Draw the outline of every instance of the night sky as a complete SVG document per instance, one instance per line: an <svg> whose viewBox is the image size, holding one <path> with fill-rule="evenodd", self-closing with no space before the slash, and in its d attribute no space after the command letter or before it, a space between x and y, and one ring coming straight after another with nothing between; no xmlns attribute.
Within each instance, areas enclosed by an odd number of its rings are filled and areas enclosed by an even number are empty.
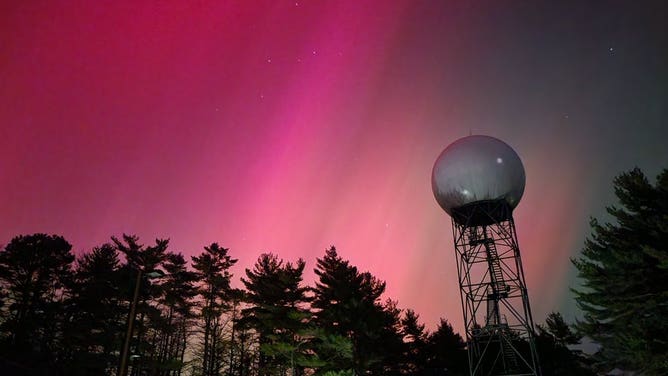
<svg viewBox="0 0 668 376"><path fill-rule="evenodd" d="M443 148L458 138L476 133L499 137L515 149L524 162L527 178L525 195L514 213L534 317L540 323L551 310L561 310L570 321L577 313L568 287L575 284L575 273L568 259L581 250L591 216L603 216L605 206L615 202L610 180L620 172L639 166L653 178L668 162L667 90L668 86L668 13L665 1L561 1L550 4L533 1L268 1L157 2L89 1L2 1L0 14L0 245L16 235L39 232L62 234L79 254L124 233L137 234L146 244L157 238L170 238L171 249L193 256L213 241L227 247L240 262L233 269L236 281L262 252L273 252L290 261L302 256L307 262L306 282L312 282L315 260L332 244L355 265L388 282L386 296L398 300L401 308L414 308L431 329L443 316L463 331L450 220L433 198L430 180L432 164Z"/></svg>

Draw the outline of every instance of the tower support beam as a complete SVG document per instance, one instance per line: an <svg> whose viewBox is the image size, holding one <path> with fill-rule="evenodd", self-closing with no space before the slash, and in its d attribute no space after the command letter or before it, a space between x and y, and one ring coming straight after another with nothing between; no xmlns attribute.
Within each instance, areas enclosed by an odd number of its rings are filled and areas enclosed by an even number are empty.
<svg viewBox="0 0 668 376"><path fill-rule="evenodd" d="M469 204L453 210L453 231L459 283L466 335L471 376L514 375L541 375L535 343L534 327L511 207L503 200L490 200Z"/></svg>

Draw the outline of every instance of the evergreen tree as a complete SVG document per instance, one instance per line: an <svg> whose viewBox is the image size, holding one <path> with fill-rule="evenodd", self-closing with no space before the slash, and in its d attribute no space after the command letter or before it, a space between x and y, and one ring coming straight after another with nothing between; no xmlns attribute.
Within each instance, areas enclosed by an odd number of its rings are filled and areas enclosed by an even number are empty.
<svg viewBox="0 0 668 376"><path fill-rule="evenodd" d="M196 368L202 376L218 376L222 370L225 361L222 314L230 308L229 299L231 292L230 282L232 275L229 270L237 261L228 254L229 249L221 247L215 242L204 248L204 252L198 256L192 257L193 264L198 282L198 293L201 298L199 311L202 323L200 347L196 354L201 366Z"/></svg>
<svg viewBox="0 0 668 376"><path fill-rule="evenodd" d="M580 343L580 338L575 334L564 320L560 313L551 312L548 316L546 320L545 326L537 325L538 329L538 333L536 337L536 344L538 351L542 370L544 376L594 376L595 374L589 367L588 360L578 351L570 350L568 346L576 345Z"/></svg>
<svg viewBox="0 0 668 376"><path fill-rule="evenodd" d="M389 374L396 371L401 357L401 337L399 331L399 312L393 303L382 304L380 298L385 289L385 284L367 272L361 273L353 266L338 255L335 247L330 247L322 259L318 259L315 273L319 278L314 289L315 295L312 306L315 310L316 322L328 334L348 338L352 345L352 359L331 356L325 348L320 350L319 354L322 358L333 360L322 368L322 372L351 370L357 375L370 374Z"/></svg>
<svg viewBox="0 0 668 376"><path fill-rule="evenodd" d="M132 333L130 333L132 347L130 356L132 369L131 376L139 375L143 372L149 372L153 365L151 354L155 353L157 330L163 322L162 313L158 305L163 292L158 279L164 276L163 264L166 259L169 239L156 239L154 245L146 246L140 244L137 236L123 234L122 240L112 236L115 248L125 256L125 263L119 270L121 280L126 281L121 287L121 294L125 303L126 312L131 312L135 288L138 283L139 287L138 295ZM128 321L132 318L128 314Z"/></svg>
<svg viewBox="0 0 668 376"><path fill-rule="evenodd" d="M405 344L404 349L404 356L403 373L417 375L423 373L426 364L427 334L425 331L425 325L419 323L419 315L411 309L407 309L401 321L401 333Z"/></svg>
<svg viewBox="0 0 668 376"><path fill-rule="evenodd" d="M374 357L380 361L370 364L368 373L375 375L398 375L403 373L405 369L403 367L405 363L403 357L406 352L403 337L401 321L401 310L397 307L398 303L388 298L383 304L377 305L375 309L371 311L367 319L365 336L359 341L362 345L359 350L364 353L369 353L376 352Z"/></svg>
<svg viewBox="0 0 668 376"><path fill-rule="evenodd" d="M580 343L580 339L571 329L559 312L552 312L546 317L545 327L538 325L539 331L547 334L552 337L555 343L560 346L576 345Z"/></svg>
<svg viewBox="0 0 668 376"><path fill-rule="evenodd" d="M312 329L313 341L312 341L317 363L311 366L316 369L314 375L335 376L353 376L354 372L350 367L346 368L346 365L353 365L353 346L352 341L349 337L334 333L320 328Z"/></svg>
<svg viewBox="0 0 668 376"><path fill-rule="evenodd" d="M305 265L304 261L300 258L295 265L289 262L285 263L274 254L262 254L258 259L252 270L246 269L246 278L241 279L247 290L246 301L251 306L241 312L247 325L256 330L261 352L259 368L262 375L282 375L290 368L293 375L297 373L296 367L308 361L306 350L309 343L306 322L310 316L309 312L305 309L307 287L302 286L302 276Z"/></svg>
<svg viewBox="0 0 668 376"><path fill-rule="evenodd" d="M97 375L108 374L118 366L118 359L116 355L122 342L127 312L120 304L121 296L118 288L122 283L119 271L120 263L116 249L111 244L105 244L85 254L77 260L77 265L71 298L67 302L67 320L65 331L67 342L64 349L69 357L65 361L67 365L66 374L71 375Z"/></svg>
<svg viewBox="0 0 668 376"><path fill-rule="evenodd" d="M167 253L163 266L166 274L161 285L163 292L160 302L162 308L163 318L160 326L156 328L155 352L152 356L154 367L152 374L157 374L167 376L172 374L178 375L183 366L183 362L193 314L192 310L194 305L193 299L198 294L194 284L197 277L194 272L187 270L187 262L182 254Z"/></svg>
<svg viewBox="0 0 668 376"><path fill-rule="evenodd" d="M596 357L598 365L604 370L608 371L614 368L637 371L647 375L668 375L668 305L668 215L668 170L664 170L659 176L655 185L651 184L641 170L637 168L614 179L614 189L621 206L610 206L607 211L613 219L612 223L601 224L595 219L591 220L592 236L587 239L581 256L572 260L583 283L582 287L574 290L578 304L584 313L584 319L576 324L579 331L602 346Z"/></svg>
<svg viewBox="0 0 668 376"><path fill-rule="evenodd" d="M0 284L6 298L6 308L1 311L2 317L0 331L2 335L1 353L15 362L34 368L54 367L57 361L56 357L62 341L62 330L64 319L63 301L67 294L67 287L71 284L72 274L71 266L75 258L71 251L71 246L62 236L41 234L17 236L13 238L0 254Z"/></svg>
<svg viewBox="0 0 668 376"><path fill-rule="evenodd" d="M251 358L248 349L250 347L249 334L249 328L239 323L242 319L241 314L242 305L245 299L245 291L234 288L230 290L229 299L230 308L229 313L230 322L228 354L228 365L227 376L242 376L248 374L248 370L250 366L246 364L246 360Z"/></svg>
<svg viewBox="0 0 668 376"><path fill-rule="evenodd" d="M447 320L441 319L436 331L429 334L427 348L427 364L428 374L433 375L468 375L468 360L465 343L460 335L455 333L451 325Z"/></svg>

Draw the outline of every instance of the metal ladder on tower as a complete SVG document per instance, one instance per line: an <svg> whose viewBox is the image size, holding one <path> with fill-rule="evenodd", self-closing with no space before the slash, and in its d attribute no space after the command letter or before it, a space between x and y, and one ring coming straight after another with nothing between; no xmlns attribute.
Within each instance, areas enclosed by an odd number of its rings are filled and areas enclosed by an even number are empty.
<svg viewBox="0 0 668 376"><path fill-rule="evenodd" d="M496 247L494 242L489 239L485 243L491 283L492 293L488 298L495 300L494 305L496 310L495 314L499 316L498 307L498 303L499 299L508 297L509 287L505 282L504 276ZM501 322L500 316L497 323L498 325L499 345L503 357L504 367L507 370L517 369L518 364L516 352L512 347L509 329L506 322Z"/></svg>
<svg viewBox="0 0 668 376"><path fill-rule="evenodd" d="M499 298L507 298L509 289L505 282L503 273L497 250L495 244L491 239L487 239L485 246L487 254L487 261L488 263L492 289L494 294Z"/></svg>
<svg viewBox="0 0 668 376"><path fill-rule="evenodd" d="M518 367L518 363L516 351L512 348L510 343L511 339L509 338L505 338L505 341L502 339L500 344L506 370L513 370ZM502 336L506 336L502 334Z"/></svg>

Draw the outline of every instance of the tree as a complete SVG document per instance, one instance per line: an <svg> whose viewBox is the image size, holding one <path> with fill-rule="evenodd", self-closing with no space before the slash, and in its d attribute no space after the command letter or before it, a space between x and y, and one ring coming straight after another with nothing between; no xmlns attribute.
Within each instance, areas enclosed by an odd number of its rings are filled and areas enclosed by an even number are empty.
<svg viewBox="0 0 668 376"><path fill-rule="evenodd" d="M455 333L450 323L446 319L441 319L435 332L429 334L427 340L427 367L429 375L463 375L468 374L468 360L465 342L459 334Z"/></svg>
<svg viewBox="0 0 668 376"><path fill-rule="evenodd" d="M247 291L246 300L250 306L242 311L246 325L255 329L257 333L261 352L259 367L264 374L282 374L289 368L296 375L296 366L301 365L309 360L306 351L309 341L306 323L311 315L304 306L307 300L305 295L307 288L302 285L302 278L305 262L300 258L294 265L289 262L285 263L274 254L269 253L260 255L252 270L246 269L246 278L241 279Z"/></svg>
<svg viewBox="0 0 668 376"><path fill-rule="evenodd" d="M578 376L593 376L596 374L589 368L588 359L583 356L581 352L569 349L568 346L576 345L580 343L580 338L575 334L564 320L560 313L556 312L551 312L546 319L545 326L537 325L538 331L536 338L536 344L538 351L542 370L544 376L565 376L569 375Z"/></svg>
<svg viewBox="0 0 668 376"><path fill-rule="evenodd" d="M545 327L538 324L539 332L549 335L557 345L565 347L569 345L580 344L580 338L575 334L564 320L562 316L559 312L552 312L546 317Z"/></svg>
<svg viewBox="0 0 668 376"><path fill-rule="evenodd" d="M122 283L119 271L120 263L116 249L110 244L104 244L81 256L77 261L77 265L71 296L66 305L66 314L68 318L65 328L65 338L67 342L64 347L67 354L67 374L80 375L107 374L119 364L117 355L124 331L127 312L120 303L121 298L120 287Z"/></svg>
<svg viewBox="0 0 668 376"><path fill-rule="evenodd" d="M316 323L329 334L348 338L352 344L352 359L331 356L325 349L320 349L319 356L333 360L322 368L323 372L352 370L358 376L366 373L377 374L390 374L396 371L401 357L401 336L399 332L399 311L393 302L381 303L381 296L385 290L385 284L367 272L360 273L357 268L339 256L335 248L331 247L322 259L318 259L315 273L319 278L314 289L315 295L312 306L315 310Z"/></svg>
<svg viewBox="0 0 668 376"><path fill-rule="evenodd" d="M401 332L405 346L404 347L404 366L403 364L404 373L411 374L423 374L426 363L427 333L425 333L425 325L419 323L419 315L411 309L407 309L401 321Z"/></svg>
<svg viewBox="0 0 668 376"><path fill-rule="evenodd" d="M580 257L572 259L582 281L582 287L573 290L585 317L575 325L577 330L602 346L596 357L597 364L606 371L615 368L637 371L647 375L668 375L668 323L665 319L668 315L668 241L668 170L664 170L658 177L655 185L651 184L641 170L637 168L614 178L614 190L621 206L608 206L607 211L613 219L612 223L601 224L595 219L591 219L592 234L586 241Z"/></svg>
<svg viewBox="0 0 668 376"><path fill-rule="evenodd" d="M224 361L224 349L223 328L221 316L229 307L229 299L231 291L230 282L232 275L229 270L237 261L228 254L229 249L221 247L215 242L204 248L204 252L198 256L191 257L198 282L198 293L201 298L200 313L203 327L200 347L197 356L201 364L201 375L206 376L220 375Z"/></svg>
<svg viewBox="0 0 668 376"><path fill-rule="evenodd" d="M365 354L370 353L377 353L373 356L380 361L371 363L368 372L374 375L397 375L402 374L405 369L403 368L404 364L402 357L405 353L405 344L403 341L403 337L401 321L401 311L398 307L398 302L387 298L384 303L375 306L376 308L370 312L366 319L366 331L359 342L363 346L359 346L359 351Z"/></svg>
<svg viewBox="0 0 668 376"><path fill-rule="evenodd" d="M6 298L6 309L2 311L2 325L0 329L3 337L2 352L17 362L38 367L45 367L55 364L58 345L58 341L62 340L63 310L63 301L68 291L72 276L71 266L75 258L71 251L71 246L62 236L41 234L16 236L0 254L0 285Z"/></svg>
<svg viewBox="0 0 668 376"><path fill-rule="evenodd" d="M133 320L132 331L130 337L134 345L132 353L135 360L132 365L132 375L138 375L153 366L150 354L155 353L155 336L158 329L163 322L162 313L158 306L163 290L160 284L152 281L152 274L164 275L163 264L167 257L168 239L155 239L155 245L145 246L140 244L137 236L123 234L122 240L112 236L115 248L125 256L125 264L120 268L121 280L127 282L121 286L123 299L127 305L127 312L132 312L131 307L133 302L135 287L139 286L135 317L128 316L128 321Z"/></svg>
<svg viewBox="0 0 668 376"><path fill-rule="evenodd" d="M228 358L228 376L233 376L237 375L242 376L247 374L251 363L248 349L250 340L249 328L240 323L241 318L240 311L245 298L245 291L237 288L232 288L229 294L229 303L230 307L229 314L230 322Z"/></svg>
<svg viewBox="0 0 668 376"><path fill-rule="evenodd" d="M155 369L162 375L178 374L183 366L184 357L193 314L192 309L194 305L193 299L198 294L194 284L197 277L194 272L187 270L187 262L182 254L168 253L163 264L166 274L161 286L163 293L159 300L163 311L163 319L160 326L156 328L155 345L155 352L152 356Z"/></svg>

